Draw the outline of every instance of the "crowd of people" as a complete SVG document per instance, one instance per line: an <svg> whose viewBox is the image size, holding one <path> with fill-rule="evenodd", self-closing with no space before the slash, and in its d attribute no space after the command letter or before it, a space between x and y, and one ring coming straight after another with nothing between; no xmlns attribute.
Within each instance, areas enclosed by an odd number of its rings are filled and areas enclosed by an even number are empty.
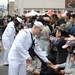
<svg viewBox="0 0 75 75"><path fill-rule="evenodd" d="M44 15L36 16L38 15L33 16L25 17L25 15L20 16L16 15L12 17L11 16L7 16L7 20L6 18L2 19L1 17L0 22L0 31L2 31L1 38L2 36L2 41L3 49L5 50L4 55L4 66L8 66L9 71L8 72L9 75L27 75L26 68L27 70L27 63L32 63L32 61L37 61L37 65L36 63L37 67L39 63L40 66L39 69L37 68L34 70L33 68L33 74L40 75L75 75L75 41L75 14L71 14L70 12L67 12L64 17L60 17L60 18L55 14L54 14L50 16L46 14ZM31 67L33 67L32 65ZM1 49L2 51L2 48Z"/></svg>

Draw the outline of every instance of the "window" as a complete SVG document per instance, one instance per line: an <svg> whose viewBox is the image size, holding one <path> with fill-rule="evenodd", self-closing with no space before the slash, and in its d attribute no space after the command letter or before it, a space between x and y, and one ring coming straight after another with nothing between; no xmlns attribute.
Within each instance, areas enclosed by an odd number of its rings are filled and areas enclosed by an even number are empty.
<svg viewBox="0 0 75 75"><path fill-rule="evenodd" d="M44 11L47 12L49 11Z"/></svg>
<svg viewBox="0 0 75 75"><path fill-rule="evenodd" d="M73 11L69 11L67 12L73 13Z"/></svg>
<svg viewBox="0 0 75 75"><path fill-rule="evenodd" d="M57 13L57 11L54 11L54 13Z"/></svg>
<svg viewBox="0 0 75 75"><path fill-rule="evenodd" d="M58 11L58 13L61 13L61 11Z"/></svg>
<svg viewBox="0 0 75 75"><path fill-rule="evenodd" d="M30 12L29 10L28 12Z"/></svg>
<svg viewBox="0 0 75 75"><path fill-rule="evenodd" d="M41 12L39 11L35 11L39 13Z"/></svg>
<svg viewBox="0 0 75 75"><path fill-rule="evenodd" d="M24 11L24 13L27 13L27 11Z"/></svg>

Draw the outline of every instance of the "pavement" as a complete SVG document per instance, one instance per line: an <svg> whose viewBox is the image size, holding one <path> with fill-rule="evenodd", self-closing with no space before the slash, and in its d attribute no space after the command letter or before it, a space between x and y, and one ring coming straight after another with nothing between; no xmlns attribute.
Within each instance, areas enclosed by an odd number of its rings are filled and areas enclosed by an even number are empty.
<svg viewBox="0 0 75 75"><path fill-rule="evenodd" d="M0 75L8 75L8 66L4 66L3 63L4 54L4 50L2 50L0 54ZM35 58L35 59L37 63L37 68L39 68L41 64L39 61L39 59ZM2 44L1 40L0 39L0 44Z"/></svg>
<svg viewBox="0 0 75 75"><path fill-rule="evenodd" d="M2 50L0 54L0 75L8 75L8 66L4 66L3 63L4 50ZM2 44L1 39L0 40L0 44Z"/></svg>
<svg viewBox="0 0 75 75"><path fill-rule="evenodd" d="M8 75L8 66L2 66L4 65L0 66L0 75Z"/></svg>

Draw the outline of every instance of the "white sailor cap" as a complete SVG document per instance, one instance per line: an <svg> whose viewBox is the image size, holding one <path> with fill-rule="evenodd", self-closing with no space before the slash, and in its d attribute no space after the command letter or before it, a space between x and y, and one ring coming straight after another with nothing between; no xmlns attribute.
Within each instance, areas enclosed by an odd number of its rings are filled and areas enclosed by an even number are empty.
<svg viewBox="0 0 75 75"><path fill-rule="evenodd" d="M48 22L50 22L50 18L48 17L43 17L44 20Z"/></svg>
<svg viewBox="0 0 75 75"><path fill-rule="evenodd" d="M19 23L22 23L22 19L18 17L16 18Z"/></svg>
<svg viewBox="0 0 75 75"><path fill-rule="evenodd" d="M75 48L73 51L73 54L75 54Z"/></svg>
<svg viewBox="0 0 75 75"><path fill-rule="evenodd" d="M35 21L34 24L35 25L40 28L43 29L44 27L44 25L39 21Z"/></svg>

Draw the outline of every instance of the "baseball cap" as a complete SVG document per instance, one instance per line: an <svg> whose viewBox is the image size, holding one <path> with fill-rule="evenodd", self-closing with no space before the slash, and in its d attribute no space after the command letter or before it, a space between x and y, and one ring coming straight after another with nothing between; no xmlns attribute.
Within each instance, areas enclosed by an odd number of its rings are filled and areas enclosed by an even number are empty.
<svg viewBox="0 0 75 75"><path fill-rule="evenodd" d="M64 49L70 46L75 46L75 41L68 41L65 43L66 44L61 47Z"/></svg>
<svg viewBox="0 0 75 75"><path fill-rule="evenodd" d="M66 13L67 16L71 16L71 13L69 12Z"/></svg>

